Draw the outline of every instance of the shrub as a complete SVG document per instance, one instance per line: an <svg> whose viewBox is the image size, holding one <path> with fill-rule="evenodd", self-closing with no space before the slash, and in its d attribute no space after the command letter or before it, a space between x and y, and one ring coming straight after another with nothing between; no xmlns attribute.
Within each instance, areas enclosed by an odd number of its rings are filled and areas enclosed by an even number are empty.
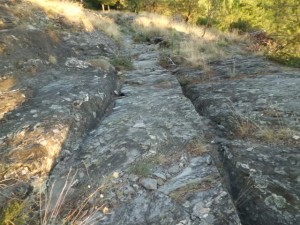
<svg viewBox="0 0 300 225"><path fill-rule="evenodd" d="M211 27L217 24L217 21L211 18L203 17L199 17L196 22L196 25Z"/></svg>
<svg viewBox="0 0 300 225"><path fill-rule="evenodd" d="M4 211L3 215L1 215L0 222L0 224L8 225L13 224L26 224L27 219L28 221L28 216L24 214L25 203L22 201L18 200L14 200L9 203Z"/></svg>
<svg viewBox="0 0 300 225"><path fill-rule="evenodd" d="M134 67L130 56L118 55L117 55L112 59L111 58L110 63L118 69L121 70L132 70Z"/></svg>
<svg viewBox="0 0 300 225"><path fill-rule="evenodd" d="M252 26L251 25L248 21L244 20L243 20L239 18L238 21L234 22L233 22L229 25L229 29L230 31L237 30L243 33L244 32L248 32L252 30Z"/></svg>

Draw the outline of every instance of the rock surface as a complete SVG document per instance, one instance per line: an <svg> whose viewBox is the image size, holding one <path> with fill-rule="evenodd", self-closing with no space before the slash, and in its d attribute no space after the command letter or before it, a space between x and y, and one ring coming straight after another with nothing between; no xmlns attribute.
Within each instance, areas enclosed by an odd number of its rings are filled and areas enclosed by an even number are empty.
<svg viewBox="0 0 300 225"><path fill-rule="evenodd" d="M42 224L63 224L68 219L68 224L147 225L237 225L241 224L262 225L300 224L299 161L300 129L299 118L300 76L298 70L287 69L270 62L262 57L241 55L210 63L211 71L205 71L198 68L179 67L172 71L162 68L159 64L161 48L165 41L163 37L152 38L148 43L134 43L130 35L124 37L124 43L120 44L101 31L85 31L81 24L74 25L62 17L50 16L26 1L2 0L0 8L0 197L0 222L8 223L3 217L16 206L23 206L25 224L38 224L42 217L47 221ZM111 63L119 54L133 59L133 69L128 71L117 71ZM48 211L55 211L55 217L51 219L40 210L40 204ZM33 15L26 14L24 9L36 10Z"/></svg>
<svg viewBox="0 0 300 225"><path fill-rule="evenodd" d="M0 184L1 192L0 199L1 205L0 210L13 199L25 199L33 190L42 189L41 185L59 159L68 158L76 149L87 131L93 128L95 123L99 121L113 105L114 91L119 89L116 70L104 71L98 70L86 62L90 56L76 54L76 50L80 48L82 52L96 48L97 44L108 42L108 45L116 47L116 43L101 32L88 33L82 32L72 34L67 32L42 30L42 25L37 29L27 29L25 23L31 22L26 20L22 21L14 15L21 6L30 7L24 2L20 3L14 2L11 7L16 7L14 11L4 6L0 8L1 16L3 12L9 13L16 22L13 26L7 28L0 33L0 42L6 48L0 55L0 104L0 157ZM33 16L44 18L46 15L39 11ZM114 53L100 52L100 56ZM68 64L70 58L73 59L72 64ZM61 151L63 145L65 150Z"/></svg>
<svg viewBox="0 0 300 225"><path fill-rule="evenodd" d="M300 108L299 100L300 92L300 73L296 70L292 71L278 67L274 64L264 69L264 76L260 75L262 71L257 73L258 68L246 66L255 64L251 59L247 61L243 59L237 62L239 67L235 78L224 76L225 72L216 75L212 81L184 87L185 93L191 100L200 115L210 118L211 124L214 128L215 137L210 140L218 146L221 158L228 173L230 180L231 193L238 209L242 220L246 224L298 224L300 220L300 201L299 182L300 166L299 149L300 143L298 137L300 130L299 116ZM216 71L226 71L223 64L216 63ZM180 71L177 76L184 76Z"/></svg>
<svg viewBox="0 0 300 225"><path fill-rule="evenodd" d="M154 45L136 44L127 39L132 54L139 54L134 62L135 70L124 73L122 92L125 96L116 100L116 104L112 112L93 130L70 160L59 163L51 174L56 178L64 176L71 165L77 165L77 169L88 175L80 179L76 189L82 190L87 183L96 188L105 182L109 188L103 188L104 196L111 196L106 199L93 200L95 205L107 204L112 207L111 215L104 216L99 224L154 224L158 225L179 224L184 220L188 224L223 224L226 220L230 224L240 224L238 216L230 197L222 183L216 166L209 160L207 154L195 159L188 154L188 145L191 141L204 139L202 129L205 125L205 121L198 116L193 106L188 99L183 96L180 86L175 77L158 65L157 60L159 53ZM157 176L143 178L151 175L151 171L155 173L168 172L172 171L177 173L182 169L178 166L181 162L183 171L181 175L171 174L165 184L156 180ZM124 171L121 177L112 181L110 177L114 171ZM129 195L125 193L123 187L131 185L137 190ZM126 174L131 171L142 178L137 183L132 174ZM163 185L156 191L158 184Z"/></svg>

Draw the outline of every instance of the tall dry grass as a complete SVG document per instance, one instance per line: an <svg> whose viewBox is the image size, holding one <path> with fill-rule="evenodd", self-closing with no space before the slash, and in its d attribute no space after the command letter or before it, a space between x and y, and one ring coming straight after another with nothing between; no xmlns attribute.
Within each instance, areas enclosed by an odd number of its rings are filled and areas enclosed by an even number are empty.
<svg viewBox="0 0 300 225"><path fill-rule="evenodd" d="M121 36L120 28L118 26L112 19L100 14L89 11L83 8L82 4L74 2L67 1L51 0L43 0L45 1L37 0L25 0L32 4L44 10L46 14L50 17L63 17L67 21L75 26L82 27L86 32L91 32L97 29L101 30L111 37L117 40L120 40Z"/></svg>
<svg viewBox="0 0 300 225"><path fill-rule="evenodd" d="M66 209L66 203L68 198L70 198L70 193L73 186L76 182L77 170L73 174L72 169L70 169L62 186L63 187L57 188L61 185L56 185L55 180L52 184L49 190L45 194L41 194L40 201L40 224L43 225L61 224L84 225L90 225L97 224L102 218L105 213L105 207L101 206L90 206L90 201L97 196L95 196L103 186L98 187L97 189L93 191L85 198L77 204L74 208L70 209ZM99 213L101 210L103 213Z"/></svg>
<svg viewBox="0 0 300 225"><path fill-rule="evenodd" d="M210 28L206 29L203 27L193 25L182 22L178 22L169 17L155 14L143 13L143 14L136 16L132 24L134 30L150 38L156 36L162 36L166 40L171 43L171 54L176 56L177 55L184 57L187 62L191 65L205 67L208 61L227 57L234 54L238 54L242 52L237 43L247 42L247 37L239 35L236 33L224 33Z"/></svg>

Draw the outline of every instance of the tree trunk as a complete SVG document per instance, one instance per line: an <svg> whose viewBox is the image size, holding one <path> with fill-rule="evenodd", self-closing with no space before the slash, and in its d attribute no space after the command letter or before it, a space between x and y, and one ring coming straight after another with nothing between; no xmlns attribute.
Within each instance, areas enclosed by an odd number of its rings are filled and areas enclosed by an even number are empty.
<svg viewBox="0 0 300 225"><path fill-rule="evenodd" d="M102 11L105 11L105 5L104 4L100 4L102 5Z"/></svg>

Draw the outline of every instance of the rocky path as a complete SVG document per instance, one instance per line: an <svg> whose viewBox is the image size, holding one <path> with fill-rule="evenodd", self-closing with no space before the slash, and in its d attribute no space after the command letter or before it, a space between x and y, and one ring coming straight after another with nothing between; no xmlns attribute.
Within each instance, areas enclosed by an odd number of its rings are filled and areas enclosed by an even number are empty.
<svg viewBox="0 0 300 225"><path fill-rule="evenodd" d="M125 36L125 43L123 47L100 31L85 32L79 28L71 31L67 21L55 21L53 30L45 30L50 22L41 11L31 22L20 24L20 20L4 5L0 10L12 23L0 28L0 209L0 224L22 221L26 224L62 224L66 218L70 224L144 225L233 225L238 224L265 225L300 224L299 161L300 130L299 117L299 87L300 83L299 70L287 69L258 56L240 55L209 63L210 71L180 66L171 72L158 65L160 50L155 44L135 44L129 36ZM133 58L134 70L118 73L110 63L119 52L123 55ZM9 221L11 210L18 219Z"/></svg>
<svg viewBox="0 0 300 225"><path fill-rule="evenodd" d="M116 101L113 111L89 134L72 157L58 164L52 173L52 177L56 180L57 189L59 189L58 177L62 178L61 187L64 183L63 179L71 166L77 168L78 172L77 182L72 191L72 198L78 198L79 193L89 194L86 187L93 188L100 187L101 198L93 198L92 203L93 207L103 205L110 208L110 215L96 215L102 218L100 224L151 224L155 225L180 224L240 224L239 220L230 196L224 187L221 177L204 142L203 133L207 126L205 120L198 115L190 101L183 94L181 88L175 77L158 65L157 61L159 53L155 45L135 44L128 38L128 43L127 53L136 56L134 63L135 69L121 74L124 83L120 97Z"/></svg>

